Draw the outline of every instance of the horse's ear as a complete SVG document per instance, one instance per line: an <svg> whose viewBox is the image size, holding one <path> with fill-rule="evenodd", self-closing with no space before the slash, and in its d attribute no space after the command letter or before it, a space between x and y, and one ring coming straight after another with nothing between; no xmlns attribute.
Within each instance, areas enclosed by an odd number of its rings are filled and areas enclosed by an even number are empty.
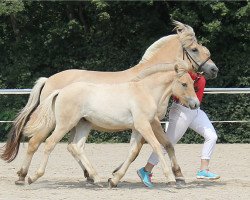
<svg viewBox="0 0 250 200"><path fill-rule="evenodd" d="M173 20L173 25L175 26L174 31L175 29L178 35L183 35L181 34L186 33L191 34L192 37L196 36L195 35L193 28L191 26L187 25L175 20Z"/></svg>
<svg viewBox="0 0 250 200"><path fill-rule="evenodd" d="M178 21L174 20L173 21L173 25L176 27L173 29L177 31L177 34L179 34L183 32L186 28L185 24L182 23Z"/></svg>

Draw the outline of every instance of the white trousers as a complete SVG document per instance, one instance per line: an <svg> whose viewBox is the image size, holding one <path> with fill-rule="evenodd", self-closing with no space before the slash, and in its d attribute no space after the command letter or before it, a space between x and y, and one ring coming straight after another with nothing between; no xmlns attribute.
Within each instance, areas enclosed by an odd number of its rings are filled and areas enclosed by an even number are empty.
<svg viewBox="0 0 250 200"><path fill-rule="evenodd" d="M213 126L207 116L206 113L199 108L194 110L192 110L188 108L177 103L173 102L173 103L170 109L169 116L169 124L166 133L171 143L174 145L180 140L188 128L190 128L202 136L203 136L205 140L202 151L201 159L210 159L211 156L213 152L217 139L217 135L215 130ZM158 156L153 152L150 156L148 160L148 162L154 165L157 165L159 161ZM166 155L166 152L164 148L164 152Z"/></svg>

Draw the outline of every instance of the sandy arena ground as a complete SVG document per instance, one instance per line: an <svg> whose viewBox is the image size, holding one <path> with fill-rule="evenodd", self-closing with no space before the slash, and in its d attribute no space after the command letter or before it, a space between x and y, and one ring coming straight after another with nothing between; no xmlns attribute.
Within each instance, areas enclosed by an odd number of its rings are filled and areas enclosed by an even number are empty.
<svg viewBox="0 0 250 200"><path fill-rule="evenodd" d="M214 181L202 181L195 178L196 171L199 166L199 156L202 145L189 144L180 144L176 146L176 152L179 163L186 178L186 186L179 188L166 186L160 167L161 166L157 166L154 171L153 181L155 184L155 189L149 189L144 187L137 175L136 170L144 165L149 155L151 148L147 145L144 146L140 154L134 163L133 162L126 174L121 181L117 188L113 189L108 188L107 180L111 175L112 170L116 168L126 157L129 144L87 144L86 149L87 154L97 170L103 181L104 189L99 187L87 184L80 168L73 158L67 151L66 144L59 144L50 157L45 175L36 182L31 185L18 186L13 183L17 178L16 173L20 166L27 144L21 145L20 152L16 160L9 164L0 160L0 200L6 200L51 199L55 200L64 199L74 199L97 200L101 199L118 200L127 200L131 199L142 200L162 199L199 200L209 200L214 199L218 200L233 199L237 200L241 199L250 200L250 144L218 144L214 154L210 169L215 172L221 175L221 179ZM41 156L43 144L34 158L29 173L33 173L38 166Z"/></svg>

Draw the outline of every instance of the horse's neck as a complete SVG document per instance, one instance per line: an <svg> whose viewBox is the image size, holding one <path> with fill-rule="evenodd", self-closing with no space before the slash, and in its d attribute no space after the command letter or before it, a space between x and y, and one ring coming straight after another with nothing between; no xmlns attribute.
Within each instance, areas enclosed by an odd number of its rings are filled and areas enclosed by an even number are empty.
<svg viewBox="0 0 250 200"><path fill-rule="evenodd" d="M156 45L151 45L145 53L140 62L141 63L148 65L152 65L160 63L173 62L177 59L175 58L183 58L183 49L180 41L178 37L178 35L174 34L176 35L172 35L164 37L162 41L158 40L160 41L159 44L154 47Z"/></svg>
<svg viewBox="0 0 250 200"><path fill-rule="evenodd" d="M138 75L140 73L151 66L158 64L171 63L175 62L177 57L178 58L183 59L183 50L180 42L177 35L172 35L164 37L167 38L163 40L161 45L160 45L156 48L154 48L154 44L150 46L146 52L145 53L140 62L136 65L129 69L124 71L124 73L128 74L130 77Z"/></svg>

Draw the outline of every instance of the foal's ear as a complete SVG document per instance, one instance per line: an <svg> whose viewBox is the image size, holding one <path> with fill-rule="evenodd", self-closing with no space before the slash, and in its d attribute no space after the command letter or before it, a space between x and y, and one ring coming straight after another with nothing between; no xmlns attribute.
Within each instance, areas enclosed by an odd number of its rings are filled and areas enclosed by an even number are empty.
<svg viewBox="0 0 250 200"><path fill-rule="evenodd" d="M178 63L175 63L174 69L177 74L178 74L179 70L179 66Z"/></svg>

